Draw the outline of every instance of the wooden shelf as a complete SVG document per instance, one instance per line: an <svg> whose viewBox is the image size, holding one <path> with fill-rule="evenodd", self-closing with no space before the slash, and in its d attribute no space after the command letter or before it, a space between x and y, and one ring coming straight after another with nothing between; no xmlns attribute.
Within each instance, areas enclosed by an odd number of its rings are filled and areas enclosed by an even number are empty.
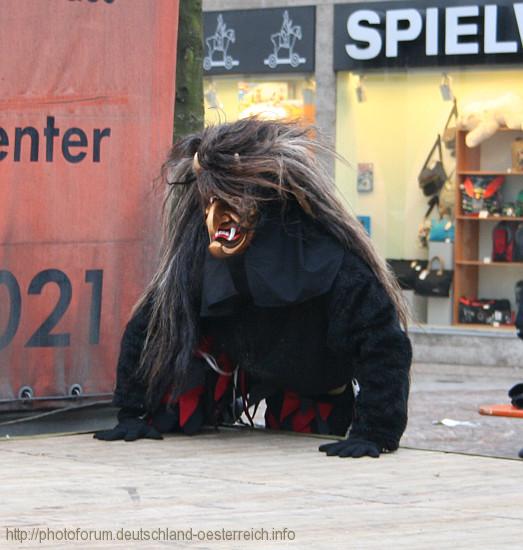
<svg viewBox="0 0 523 550"><path fill-rule="evenodd" d="M494 172L496 171L472 170L460 170L456 173L461 176L468 176L466 175L475 176L523 176L523 172L518 172L506 171L504 172L500 171Z"/></svg>
<svg viewBox="0 0 523 550"><path fill-rule="evenodd" d="M522 133L523 131L522 129L512 129L504 126L497 129L497 132L518 132Z"/></svg>
<svg viewBox="0 0 523 550"><path fill-rule="evenodd" d="M478 216L466 215L462 214L455 217L459 220L474 221L506 221L523 222L523 217L507 216L489 216L485 218L481 218Z"/></svg>
<svg viewBox="0 0 523 550"><path fill-rule="evenodd" d="M515 325L502 325L496 326L488 324L458 323L453 323L453 326L462 328L481 329L495 330L504 331L515 331L516 329Z"/></svg>
<svg viewBox="0 0 523 550"><path fill-rule="evenodd" d="M518 267L518 266L523 268L523 262L486 262L479 260L457 260L455 265L474 266L497 267Z"/></svg>

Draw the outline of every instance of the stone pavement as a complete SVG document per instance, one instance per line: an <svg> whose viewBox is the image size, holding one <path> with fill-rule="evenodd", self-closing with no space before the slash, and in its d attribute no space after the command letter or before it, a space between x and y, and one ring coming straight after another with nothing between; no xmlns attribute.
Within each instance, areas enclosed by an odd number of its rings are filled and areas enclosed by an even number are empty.
<svg viewBox="0 0 523 550"><path fill-rule="evenodd" d="M523 379L523 369L418 365L413 368L409 424L399 451L376 459L330 459L316 450L323 438L244 429L224 429L192 437L173 435L162 441L100 442L87 435L0 439L0 548L67 548L146 549L150 548L239 549L257 548L268 550L281 548L312 549L492 549L520 548L523 530L522 461L514 457L523 445L523 420L480 416L476 411L481 404L508 402L507 389ZM449 427L432 423L447 418L474 423L473 427ZM106 414L97 420L112 425L112 418Z"/></svg>
<svg viewBox="0 0 523 550"><path fill-rule="evenodd" d="M468 453L487 456L515 458L523 444L523 419L481 416L477 413L480 405L510 402L507 395L508 389L516 383L523 382L523 364L521 368L499 367L475 367L448 365L436 365L418 364L412 368L412 384L409 405L409 423L401 444L406 447ZM458 426L454 428L432 424L445 418L475 423L474 427Z"/></svg>
<svg viewBox="0 0 523 550"><path fill-rule="evenodd" d="M317 452L318 438L247 430L224 430L193 437L173 435L162 441L141 440L134 443L96 441L89 435L4 440L0 442L0 548L23 548L154 549L173 548L245 550L310 549L457 549L492 550L522 547L523 519L521 461L406 449L374 459L342 459Z"/></svg>

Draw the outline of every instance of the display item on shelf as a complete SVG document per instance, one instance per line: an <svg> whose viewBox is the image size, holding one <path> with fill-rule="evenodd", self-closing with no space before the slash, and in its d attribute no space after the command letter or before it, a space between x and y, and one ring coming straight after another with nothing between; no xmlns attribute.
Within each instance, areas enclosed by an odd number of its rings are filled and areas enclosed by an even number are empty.
<svg viewBox="0 0 523 550"><path fill-rule="evenodd" d="M415 285L418 274L422 272L428 266L428 261L424 260L410 259L388 259L386 260L395 276L400 286L404 290L414 290Z"/></svg>
<svg viewBox="0 0 523 550"><path fill-rule="evenodd" d="M445 125L442 135L442 140L446 148L452 156L455 156L456 142L456 134L457 130L456 126L458 117L457 102L455 97L453 101L453 106L450 113Z"/></svg>
<svg viewBox="0 0 523 550"><path fill-rule="evenodd" d="M455 188L455 179L452 174L451 174L445 183L440 192L438 199L438 206L439 212L441 217L447 217L454 220L455 201L455 197L456 193Z"/></svg>
<svg viewBox="0 0 523 550"><path fill-rule="evenodd" d="M429 240L433 242L454 242L455 234L454 224L451 219L444 218L439 220L431 219L431 225L429 237Z"/></svg>
<svg viewBox="0 0 523 550"><path fill-rule="evenodd" d="M518 262L523 262L523 223L519 223L515 229L514 234L513 258L513 261Z"/></svg>
<svg viewBox="0 0 523 550"><path fill-rule="evenodd" d="M516 215L516 207L515 203L511 202L507 202L503 204L502 209L502 215L504 216L511 217L515 217Z"/></svg>
<svg viewBox="0 0 523 550"><path fill-rule="evenodd" d="M439 257L435 256L430 261L426 269L422 270L417 277L415 285L415 293L422 296L433 297L449 297L453 274L453 270L445 270L444 261ZM439 263L439 268L435 268L435 263Z"/></svg>
<svg viewBox="0 0 523 550"><path fill-rule="evenodd" d="M512 92L508 92L494 99L475 101L461 106L458 122L458 127L463 130L468 130L465 141L468 148L472 148L476 147L496 133L501 128L505 127L514 130L518 130L522 129L523 121L523 99L518 95Z"/></svg>
<svg viewBox="0 0 523 550"><path fill-rule="evenodd" d="M441 141L441 136L438 134L437 138L428 155L418 176L418 183L425 196L430 197L438 194L447 180L447 175L443 163L443 159ZM434 157L436 151L438 155L435 160Z"/></svg>
<svg viewBox="0 0 523 550"><path fill-rule="evenodd" d="M502 202L501 189L505 180L504 176L468 176L460 187L462 199L462 209L464 214L478 214L484 210L491 214L497 214L501 213L501 206Z"/></svg>
<svg viewBox="0 0 523 550"><path fill-rule="evenodd" d="M515 232L514 224L504 221L502 221L495 225L492 234L492 261L497 262L509 262L513 261L514 251Z"/></svg>
<svg viewBox="0 0 523 550"><path fill-rule="evenodd" d="M523 190L521 190L518 194L515 205L515 215L518 217L523 217Z"/></svg>
<svg viewBox="0 0 523 550"><path fill-rule="evenodd" d="M519 137L513 141L512 146L512 172L519 173L523 173L523 138Z"/></svg>
<svg viewBox="0 0 523 550"><path fill-rule="evenodd" d="M506 299L478 299L462 297L459 300L459 322L468 324L503 325L510 325L513 321L510 300Z"/></svg>

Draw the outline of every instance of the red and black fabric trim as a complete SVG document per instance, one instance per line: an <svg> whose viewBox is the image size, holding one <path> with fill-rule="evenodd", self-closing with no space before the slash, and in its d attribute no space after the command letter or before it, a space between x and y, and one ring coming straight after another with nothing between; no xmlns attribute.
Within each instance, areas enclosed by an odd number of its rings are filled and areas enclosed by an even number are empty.
<svg viewBox="0 0 523 550"><path fill-rule="evenodd" d="M266 427L270 429L287 430L302 433L315 433L329 435L345 435L351 421L351 412L352 408L348 406L348 400L343 400L336 396L322 396L317 399L300 396L294 392L286 391L266 398L267 407L265 414Z"/></svg>

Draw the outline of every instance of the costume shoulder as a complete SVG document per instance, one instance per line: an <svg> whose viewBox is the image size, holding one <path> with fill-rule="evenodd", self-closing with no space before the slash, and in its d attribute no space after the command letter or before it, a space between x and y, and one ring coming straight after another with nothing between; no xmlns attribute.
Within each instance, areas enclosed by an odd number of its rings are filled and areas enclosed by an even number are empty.
<svg viewBox="0 0 523 550"><path fill-rule="evenodd" d="M363 327L368 324L374 325L379 322L384 323L397 321L397 312L387 292L367 263L358 255L351 251L345 251L342 263L332 288L330 303L331 314L335 317L351 323L355 327Z"/></svg>
<svg viewBox="0 0 523 550"><path fill-rule="evenodd" d="M138 412L145 412L145 399L146 389L144 383L139 379L137 370L139 366L142 350L144 345L150 312L149 307L145 306L137 310L127 324L121 341L120 352L117 365L117 375L116 386L113 397L113 404L118 407L128 409L132 409Z"/></svg>
<svg viewBox="0 0 523 550"><path fill-rule="evenodd" d="M395 450L406 426L409 385L409 373L412 356L410 341L400 325L396 309L387 291L367 264L354 253L347 251L332 290L329 303L329 325L328 344L335 353L344 355L354 366L354 375L361 389L356 400L355 417L349 435L373 441L384 449Z"/></svg>

